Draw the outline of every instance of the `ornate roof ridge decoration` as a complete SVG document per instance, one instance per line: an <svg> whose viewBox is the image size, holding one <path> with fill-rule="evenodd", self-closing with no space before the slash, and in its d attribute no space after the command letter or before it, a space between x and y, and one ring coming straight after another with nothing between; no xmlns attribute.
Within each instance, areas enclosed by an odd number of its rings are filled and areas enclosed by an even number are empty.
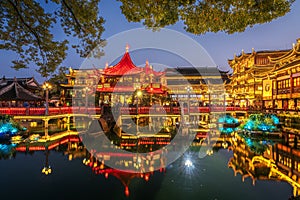
<svg viewBox="0 0 300 200"><path fill-rule="evenodd" d="M150 65L148 60L147 58L144 69L146 75L148 75L161 76L165 74L165 71L158 72L153 70L153 69L152 65Z"/></svg>
<svg viewBox="0 0 300 200"><path fill-rule="evenodd" d="M282 63L279 64L281 65L278 65L277 69L276 67L274 71L278 72L282 70L286 70L285 71L290 68L295 67L295 63L296 65L299 64L300 64L300 57L296 59L295 59L290 62ZM275 65L277 66L276 63Z"/></svg>
<svg viewBox="0 0 300 200"><path fill-rule="evenodd" d="M39 83L33 78L35 77L32 77L27 80L26 78L26 85L31 88L35 88L37 90L42 90L42 88L41 88Z"/></svg>
<svg viewBox="0 0 300 200"><path fill-rule="evenodd" d="M228 59L228 63L230 64L234 64L234 63L242 60L246 58L248 58L261 54L267 54L282 53L290 51L288 50L265 50L255 51L253 47L251 53L245 53L243 49L241 54L237 56L238 55L234 54L234 58L232 59ZM268 56L268 60L269 59L273 57Z"/></svg>
<svg viewBox="0 0 300 200"><path fill-rule="evenodd" d="M234 59L228 61L231 62L234 60L235 61L239 61L245 58L248 58L254 56L256 52L255 53L254 48L252 48L252 52L250 53L245 53L243 49L242 48L242 53L241 54L237 56L238 55L234 54Z"/></svg>
<svg viewBox="0 0 300 200"><path fill-rule="evenodd" d="M37 81L33 78L35 77L30 76L32 77L28 77L16 78L17 77L11 78L6 78L4 75L1 79L0 77L0 80L11 81L17 80L18 81L27 81L25 82L35 81L35 82Z"/></svg>
<svg viewBox="0 0 300 200"><path fill-rule="evenodd" d="M0 88L3 88L9 85L15 81L19 82L17 83L19 84L26 88L26 89L41 90L40 84L38 83L34 77L29 77L15 78L17 77L11 78L6 78L4 75L1 79L0 77Z"/></svg>
<svg viewBox="0 0 300 200"><path fill-rule="evenodd" d="M283 55L278 57L274 57L274 58L268 56L268 58L270 62L270 63L282 65L284 63L289 62L289 60L300 54L300 38L296 39L297 43L293 43L293 45L292 49L286 51L289 51Z"/></svg>

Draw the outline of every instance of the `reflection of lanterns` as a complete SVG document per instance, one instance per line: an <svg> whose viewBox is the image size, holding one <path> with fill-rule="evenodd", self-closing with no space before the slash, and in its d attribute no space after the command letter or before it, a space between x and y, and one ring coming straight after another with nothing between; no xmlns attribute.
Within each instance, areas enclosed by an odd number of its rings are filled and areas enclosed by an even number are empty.
<svg viewBox="0 0 300 200"><path fill-rule="evenodd" d="M100 169L104 169L104 163L101 163L100 168Z"/></svg>
<svg viewBox="0 0 300 200"><path fill-rule="evenodd" d="M88 159L84 158L83 160L83 164L88 165L90 163L90 159Z"/></svg>
<svg viewBox="0 0 300 200"><path fill-rule="evenodd" d="M208 149L206 152L208 156L209 154L209 156L213 154L213 150L212 149Z"/></svg>
<svg viewBox="0 0 300 200"><path fill-rule="evenodd" d="M223 141L222 146L225 150L228 146L228 143L225 141Z"/></svg>
<svg viewBox="0 0 300 200"><path fill-rule="evenodd" d="M154 167L152 166L150 166L149 169L150 172L153 172L154 171Z"/></svg>
<svg viewBox="0 0 300 200"><path fill-rule="evenodd" d="M42 174L43 173L46 175L51 174L52 170L50 166L49 164L49 166L45 166L42 170Z"/></svg>
<svg viewBox="0 0 300 200"><path fill-rule="evenodd" d="M129 195L129 189L127 185L125 188L125 194L127 198Z"/></svg>
<svg viewBox="0 0 300 200"><path fill-rule="evenodd" d="M48 148L45 153L46 157L46 160L44 168L42 169L42 173L46 175L53 173L52 172L51 166L48 164L48 159L49 153Z"/></svg>
<svg viewBox="0 0 300 200"><path fill-rule="evenodd" d="M149 175L147 173L145 176L145 181L148 181L149 179Z"/></svg>

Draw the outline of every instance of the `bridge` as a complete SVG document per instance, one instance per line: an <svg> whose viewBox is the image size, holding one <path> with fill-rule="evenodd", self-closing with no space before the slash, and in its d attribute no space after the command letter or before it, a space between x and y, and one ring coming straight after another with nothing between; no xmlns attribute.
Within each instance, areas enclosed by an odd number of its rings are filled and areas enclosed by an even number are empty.
<svg viewBox="0 0 300 200"><path fill-rule="evenodd" d="M121 114L128 114L132 115L137 114L149 114L150 110L152 112L158 113L175 114L188 113L191 115L196 115L200 113L221 112L232 112L236 111L241 112L247 112L249 108L243 107L225 107L215 106L205 107L191 106L188 108L184 107L184 108L168 106L163 106L156 109L152 107L148 106L142 106L137 108L135 107L121 107L120 110ZM48 116L58 115L71 114L78 114L97 115L101 115L101 107L49 107L48 112ZM28 108L22 107L0 107L0 115L24 116L45 116L46 112L46 108L42 107L38 108L33 107Z"/></svg>
<svg viewBox="0 0 300 200"><path fill-rule="evenodd" d="M172 118L173 124L175 124L176 119L182 116L188 119L191 121L195 120L199 121L207 121L210 114L215 113L230 113L234 112L247 113L248 108L242 107L234 107L212 106L201 107L197 106L182 107L166 106L157 106L159 107L151 106L135 106L133 107L115 107L109 108L113 111L117 111L121 116L121 120L131 119L132 117L137 119L137 122L144 117L168 117ZM101 115L107 111L106 108L102 109L99 107L72 107L49 107L47 116L45 107L38 107L40 108L32 107L27 108L23 107L0 107L0 115L8 115L12 116L16 120L41 120L44 122L44 126L47 130L49 120L56 119L65 118L69 124L70 118L75 117L86 117L94 119L99 119Z"/></svg>

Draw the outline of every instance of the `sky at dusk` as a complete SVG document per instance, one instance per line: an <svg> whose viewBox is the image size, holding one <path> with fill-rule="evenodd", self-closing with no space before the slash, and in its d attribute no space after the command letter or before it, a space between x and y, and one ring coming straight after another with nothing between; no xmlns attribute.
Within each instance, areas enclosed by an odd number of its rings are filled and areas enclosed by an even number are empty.
<svg viewBox="0 0 300 200"><path fill-rule="evenodd" d="M284 16L265 24L257 25L251 28L247 28L245 32L232 34L220 33L209 33L202 35L195 35L185 32L183 28L183 23L179 22L174 25L166 27L166 28L178 31L190 37L200 44L207 52L211 57L216 65L225 70L230 70L227 60L233 58L234 54L240 54L243 49L246 52L250 52L253 47L256 51L265 50L271 50L290 49L297 38L300 38L300 1L295 1L291 8L291 11ZM121 32L137 28L143 28L142 23L129 23L121 12L120 7L121 3L114 0L102 0L99 6L100 8L100 15L103 16L106 21L104 25L105 29L103 35L103 39L109 38ZM36 67L32 66L28 69L24 69L17 71L10 68L11 62L16 56L16 55L8 51L0 50L0 56L1 62L0 75L7 77L30 77L34 76L41 84L46 79L41 77L35 71ZM79 57L74 50L70 49L67 57L63 64L68 67L79 68L84 59ZM62 39L63 36L60 31L55 29L57 39ZM174 59L174 63L170 62L171 68L181 64L175 63L177 59ZM151 62L152 52L147 51L149 54L147 59ZM123 47L125 52L125 46L128 41L124 41ZM179 43L173 43L177 46L184 45ZM197 52L189 52L192 54L197 54ZM134 55L132 57L134 62L135 60Z"/></svg>

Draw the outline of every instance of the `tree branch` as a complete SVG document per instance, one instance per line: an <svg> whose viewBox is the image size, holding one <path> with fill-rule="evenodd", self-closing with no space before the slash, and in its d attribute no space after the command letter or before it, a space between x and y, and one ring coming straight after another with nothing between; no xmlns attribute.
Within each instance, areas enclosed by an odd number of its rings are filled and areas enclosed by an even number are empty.
<svg viewBox="0 0 300 200"><path fill-rule="evenodd" d="M43 61L45 61L44 58L45 60L44 56L44 53L42 49L40 37L39 36L36 32L30 25L26 23L18 8L17 9L17 5L13 2L10 0L7 1L12 5L15 10L21 21L28 29L34 36L35 37L40 51L43 58Z"/></svg>
<svg viewBox="0 0 300 200"><path fill-rule="evenodd" d="M75 15L75 14L72 9L67 3L65 0L62 0L63 5L64 4L71 14L73 18L73 19L77 25L79 29L80 32L80 30L84 31L80 23Z"/></svg>

